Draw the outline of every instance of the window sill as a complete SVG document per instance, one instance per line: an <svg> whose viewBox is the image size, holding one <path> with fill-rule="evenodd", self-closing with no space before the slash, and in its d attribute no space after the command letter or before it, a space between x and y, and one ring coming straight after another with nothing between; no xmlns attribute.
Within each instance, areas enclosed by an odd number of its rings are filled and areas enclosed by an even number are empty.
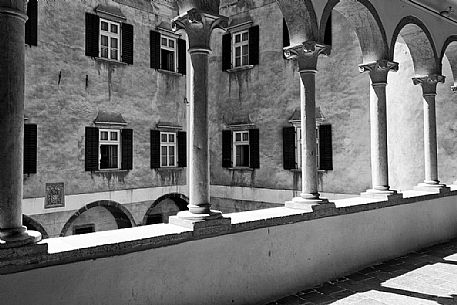
<svg viewBox="0 0 457 305"><path fill-rule="evenodd" d="M184 167L158 167L160 168L155 168L156 170L161 171L181 171L185 169Z"/></svg>
<svg viewBox="0 0 457 305"><path fill-rule="evenodd" d="M300 172L301 174L302 169L300 168L297 168L293 169L289 169L289 171L296 172ZM317 172L320 173L325 173L327 172L331 170L322 170L318 169Z"/></svg>
<svg viewBox="0 0 457 305"><path fill-rule="evenodd" d="M252 171L256 170L254 168L246 167L231 167L227 168L228 170L239 171Z"/></svg>
<svg viewBox="0 0 457 305"><path fill-rule="evenodd" d="M167 74L175 76L183 76L183 74L176 72L163 69L157 69L158 72L165 74Z"/></svg>
<svg viewBox="0 0 457 305"><path fill-rule="evenodd" d="M110 64L123 65L128 65L128 64L121 61L114 60L100 57L95 57L95 60L98 62Z"/></svg>
<svg viewBox="0 0 457 305"><path fill-rule="evenodd" d="M120 169L101 169L97 170L91 172L98 173L125 173L129 171L130 170Z"/></svg>
<svg viewBox="0 0 457 305"><path fill-rule="evenodd" d="M246 66L234 67L236 68L227 69L226 72L231 73L239 72L241 71L250 70L254 68L254 65L244 65Z"/></svg>

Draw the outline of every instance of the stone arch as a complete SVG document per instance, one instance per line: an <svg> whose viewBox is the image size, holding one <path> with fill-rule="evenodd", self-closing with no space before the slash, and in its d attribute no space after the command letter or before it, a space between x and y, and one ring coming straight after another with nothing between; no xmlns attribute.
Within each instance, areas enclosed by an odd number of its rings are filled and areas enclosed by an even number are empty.
<svg viewBox="0 0 457 305"><path fill-rule="evenodd" d="M414 66L415 73L418 75L439 74L441 73L441 66L433 39L428 29L421 20L413 16L408 16L401 19L394 31L391 42L389 54L390 58L394 59L394 52L395 44L399 35L402 37L410 51Z"/></svg>
<svg viewBox="0 0 457 305"><path fill-rule="evenodd" d="M450 64L451 68L451 70L453 75L454 87L457 85L457 35L454 35L447 38L441 50L440 63L442 66L443 59L445 54Z"/></svg>
<svg viewBox="0 0 457 305"><path fill-rule="evenodd" d="M146 226L148 219L148 217L159 203L167 199L169 199L173 200L178 207L180 211L188 210L187 206L189 201L187 197L185 195L178 193L171 193L162 196L156 199L151 205L146 212L143 218L142 224Z"/></svg>
<svg viewBox="0 0 457 305"><path fill-rule="evenodd" d="M386 32L379 16L373 5L367 0L329 0L325 7L320 21L319 32L320 41L324 41L326 29L332 10L335 10L345 17L353 27L357 35L362 50L363 62L370 62L382 59L387 59L388 53L388 44Z"/></svg>
<svg viewBox="0 0 457 305"><path fill-rule="evenodd" d="M27 227L27 229L37 231L41 233L43 239L48 238L50 237L44 228L40 223L29 216L23 214L22 219L23 225Z"/></svg>
<svg viewBox="0 0 457 305"><path fill-rule="evenodd" d="M71 227L74 221L83 213L95 207L102 207L109 211L115 219L119 229L124 228L130 228L135 226L135 222L133 217L129 211L125 207L118 203L113 201L107 200L100 200L88 204L81 208L72 215L66 223L61 231L60 235L61 237L65 236L67 232Z"/></svg>
<svg viewBox="0 0 457 305"><path fill-rule="evenodd" d="M289 39L291 45L297 45L309 40L318 41L318 26L316 14L311 0L278 0L277 2L285 20L289 31Z"/></svg>

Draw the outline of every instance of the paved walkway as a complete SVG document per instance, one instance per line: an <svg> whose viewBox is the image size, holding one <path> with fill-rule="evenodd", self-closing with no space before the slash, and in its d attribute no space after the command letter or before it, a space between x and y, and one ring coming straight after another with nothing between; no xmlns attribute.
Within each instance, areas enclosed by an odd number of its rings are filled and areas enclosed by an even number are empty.
<svg viewBox="0 0 457 305"><path fill-rule="evenodd" d="M457 304L457 239L453 241L424 249L365 269L355 273L297 293L268 304L268 305L279 304L334 304L381 305L438 304Z"/></svg>

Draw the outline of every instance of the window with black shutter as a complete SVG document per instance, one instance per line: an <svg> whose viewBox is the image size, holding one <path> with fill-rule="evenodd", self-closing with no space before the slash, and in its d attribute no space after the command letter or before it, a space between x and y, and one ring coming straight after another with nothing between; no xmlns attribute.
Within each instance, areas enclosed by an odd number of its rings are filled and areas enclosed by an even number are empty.
<svg viewBox="0 0 457 305"><path fill-rule="evenodd" d="M247 67L251 67L259 64L259 26L257 25L246 29L244 26L243 29L233 30L229 33L222 35L222 70L225 71L232 69Z"/></svg>
<svg viewBox="0 0 457 305"><path fill-rule="evenodd" d="M166 35L157 31L150 31L150 67L156 69L179 73L185 76L186 72L186 41L182 39Z"/></svg>
<svg viewBox="0 0 457 305"><path fill-rule="evenodd" d="M249 132L249 139L250 159L250 167L255 169L260 167L259 148L259 129L250 129Z"/></svg>
<svg viewBox="0 0 457 305"><path fill-rule="evenodd" d="M178 166L181 167L186 167L187 165L187 137L186 132L181 131L177 133L178 147Z"/></svg>
<svg viewBox="0 0 457 305"><path fill-rule="evenodd" d="M231 56L231 52L232 48L231 41L232 37L230 33L229 33L222 35L222 71L227 71L225 70L231 69L232 65L231 60L232 62Z"/></svg>
<svg viewBox="0 0 457 305"><path fill-rule="evenodd" d="M99 166L99 162L98 158L99 156L99 131L97 127L85 127L85 171L94 171L98 170Z"/></svg>
<svg viewBox="0 0 457 305"><path fill-rule="evenodd" d="M129 64L133 64L133 58L134 40L134 36L133 25L125 23L122 23L121 27L121 31L122 53L122 62Z"/></svg>
<svg viewBox="0 0 457 305"><path fill-rule="evenodd" d="M292 127L284 127L283 130L283 165L284 169L288 170L297 168L296 157L296 134L295 127L290 126Z"/></svg>
<svg viewBox="0 0 457 305"><path fill-rule="evenodd" d="M259 63L259 25L249 28L249 64L252 65L258 65Z"/></svg>
<svg viewBox="0 0 457 305"><path fill-rule="evenodd" d="M92 57L99 57L99 28L100 18L94 14L86 13L85 18L85 32L86 30L85 37L85 55Z"/></svg>
<svg viewBox="0 0 457 305"><path fill-rule="evenodd" d="M232 167L232 131L230 130L223 130L222 133L222 167L228 168Z"/></svg>
<svg viewBox="0 0 457 305"><path fill-rule="evenodd" d="M133 167L133 130L131 129L122 129L121 134L121 147L122 155L121 153L122 158L121 169L126 170L131 170Z"/></svg>
<svg viewBox="0 0 457 305"><path fill-rule="evenodd" d="M38 22L38 4L37 0L29 0L27 4L27 16L28 18L25 24L25 42L28 46L29 45L37 46L37 42Z"/></svg>
<svg viewBox="0 0 457 305"><path fill-rule="evenodd" d="M332 130L331 125L328 124L324 125L319 125L319 155L320 159L319 165L320 163L319 170L333 170L333 166L332 135Z"/></svg>
<svg viewBox="0 0 457 305"><path fill-rule="evenodd" d="M150 133L150 142L151 148L150 146L151 156L150 158L151 162L151 168L160 168L160 131L158 130L151 130Z"/></svg>
<svg viewBox="0 0 457 305"><path fill-rule="evenodd" d="M151 157L150 155L151 164L151 168L166 168L187 167L187 145L186 132L182 131L153 130L152 130L151 129L150 133Z"/></svg>
<svg viewBox="0 0 457 305"><path fill-rule="evenodd" d="M37 173L37 124L24 124L24 146L23 157L24 161L23 168L23 173L28 174Z"/></svg>

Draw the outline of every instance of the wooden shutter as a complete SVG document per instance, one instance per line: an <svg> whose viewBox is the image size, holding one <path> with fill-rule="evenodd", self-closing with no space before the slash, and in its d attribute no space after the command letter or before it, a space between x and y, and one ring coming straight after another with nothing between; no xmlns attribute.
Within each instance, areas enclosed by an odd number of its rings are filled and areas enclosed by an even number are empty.
<svg viewBox="0 0 457 305"><path fill-rule="evenodd" d="M231 61L232 61L231 57L231 53L232 49L231 40L232 38L230 32L226 34L222 35L222 71L227 71L225 70L231 69L232 65Z"/></svg>
<svg viewBox="0 0 457 305"><path fill-rule="evenodd" d="M133 64L133 60L134 54L133 56L134 44L134 34L133 25L124 23L122 23L121 27L121 31L122 53L122 62L129 64Z"/></svg>
<svg viewBox="0 0 457 305"><path fill-rule="evenodd" d="M28 19L25 24L25 43L29 45L32 45L37 46L37 38L38 16L38 11L37 13L38 5L37 0L29 0L27 4L27 15Z"/></svg>
<svg viewBox="0 0 457 305"><path fill-rule="evenodd" d="M222 167L226 167L227 168L232 167L232 131L230 130L223 130L222 133Z"/></svg>
<svg viewBox="0 0 457 305"><path fill-rule="evenodd" d="M98 57L99 55L99 18L97 15L86 13L85 22L86 23L85 28L86 32L85 43L85 56Z"/></svg>
<svg viewBox="0 0 457 305"><path fill-rule="evenodd" d="M121 148L122 156L121 169L126 170L131 170L133 167L133 130L131 129L122 129L121 132Z"/></svg>
<svg viewBox="0 0 457 305"><path fill-rule="evenodd" d="M160 51L161 53L160 40L161 36L159 32L154 31L150 31L150 67L156 69L160 69L161 65L160 64Z"/></svg>
<svg viewBox="0 0 457 305"><path fill-rule="evenodd" d="M249 64L252 65L258 65L259 63L259 25L249 28Z"/></svg>
<svg viewBox="0 0 457 305"><path fill-rule="evenodd" d="M253 168L259 168L259 130L257 129L250 129L249 132L249 140L250 160L250 167Z"/></svg>
<svg viewBox="0 0 457 305"><path fill-rule="evenodd" d="M186 156L187 150L187 143L186 132L181 131L177 133L177 144L178 162L178 166L181 167L186 167L187 165L187 154Z"/></svg>
<svg viewBox="0 0 457 305"><path fill-rule="evenodd" d="M324 44L332 46L332 16L331 12L327 20L324 36Z"/></svg>
<svg viewBox="0 0 457 305"><path fill-rule="evenodd" d="M150 158L151 162L151 168L160 168L160 131L158 130L151 130L150 133L150 150L151 154Z"/></svg>
<svg viewBox="0 0 457 305"><path fill-rule="evenodd" d="M320 165L319 170L333 170L332 146L332 134L331 125L319 125L319 145Z"/></svg>
<svg viewBox="0 0 457 305"><path fill-rule="evenodd" d="M178 39L177 42L178 42L177 47L178 45L177 51L178 49L178 73L181 73L182 75L186 75L186 53L187 55L186 46L186 41L182 39Z"/></svg>
<svg viewBox="0 0 457 305"><path fill-rule="evenodd" d="M85 171L93 171L98 170L99 146L99 132L97 127L85 127Z"/></svg>
<svg viewBox="0 0 457 305"><path fill-rule="evenodd" d="M37 124L24 124L24 137L23 166L23 173L28 174L37 173Z"/></svg>
<svg viewBox="0 0 457 305"><path fill-rule="evenodd" d="M283 130L283 165L284 169L288 170L297 168L295 159L296 157L295 149L296 141L295 137L296 133L295 131L295 127L284 127Z"/></svg>
<svg viewBox="0 0 457 305"><path fill-rule="evenodd" d="M283 19L283 47L288 47L290 44L289 31L287 25L287 24L284 18Z"/></svg>

